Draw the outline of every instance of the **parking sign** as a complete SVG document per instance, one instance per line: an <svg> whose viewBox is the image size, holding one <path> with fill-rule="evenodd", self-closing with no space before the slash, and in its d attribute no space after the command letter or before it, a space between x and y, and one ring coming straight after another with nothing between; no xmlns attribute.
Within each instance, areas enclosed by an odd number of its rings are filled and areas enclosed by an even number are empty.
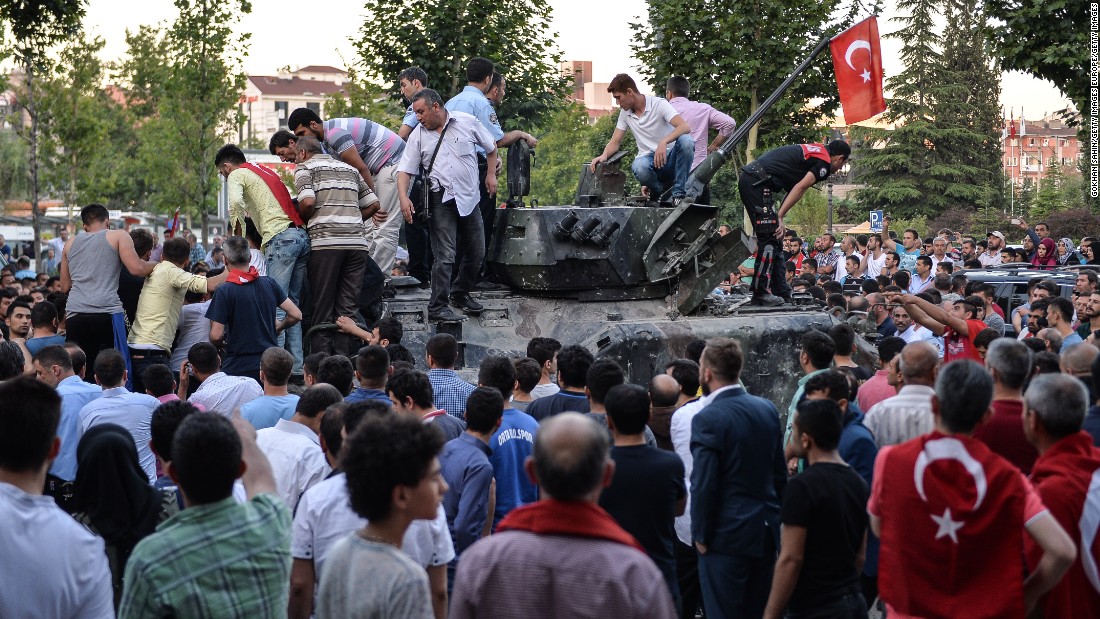
<svg viewBox="0 0 1100 619"><path fill-rule="evenodd" d="M873 232L881 232L883 227L884 210L872 210L870 213L870 230Z"/></svg>

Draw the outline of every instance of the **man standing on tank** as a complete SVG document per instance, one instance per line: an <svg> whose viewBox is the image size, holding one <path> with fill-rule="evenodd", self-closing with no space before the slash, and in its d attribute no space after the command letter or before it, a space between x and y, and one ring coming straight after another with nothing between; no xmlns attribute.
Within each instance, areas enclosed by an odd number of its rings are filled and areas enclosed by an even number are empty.
<svg viewBox="0 0 1100 619"><path fill-rule="evenodd" d="M772 306L779 305L790 298L790 288L786 281L781 242L785 229L783 218L810 187L838 171L847 161L851 153L850 145L841 140L834 140L826 146L819 144L798 144L782 146L765 153L742 169L738 179L739 193L757 238L758 251L763 252L767 246L773 247L774 255L770 262L770 292L762 287L754 289L752 304ZM765 208L765 189L775 192L786 192L780 207L769 214ZM760 272L764 260L757 259L754 274L754 282L759 281Z"/></svg>
<svg viewBox="0 0 1100 619"><path fill-rule="evenodd" d="M87 356L87 367L94 367L96 357L102 349L118 348L129 366L125 312L118 294L119 273L123 265L133 275L144 278L151 273L155 265L141 259L137 254L130 234L123 230L110 230L109 225L109 212L102 204L89 204L80 211L84 233L71 238L64 247L60 268L60 279L62 291L68 294L66 309L66 340L76 342ZM90 371L85 382L94 382Z"/></svg>

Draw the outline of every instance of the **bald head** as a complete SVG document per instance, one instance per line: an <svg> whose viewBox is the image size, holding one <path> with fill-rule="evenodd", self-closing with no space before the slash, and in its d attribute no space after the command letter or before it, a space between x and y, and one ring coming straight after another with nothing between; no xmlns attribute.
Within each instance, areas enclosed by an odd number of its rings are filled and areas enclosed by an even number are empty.
<svg viewBox="0 0 1100 619"><path fill-rule="evenodd" d="M658 374L652 380L649 387L649 394L653 407L668 407L675 406L678 401L680 393L680 385L673 377L667 374Z"/></svg>
<svg viewBox="0 0 1100 619"><path fill-rule="evenodd" d="M1071 347L1060 354L1060 365L1063 373L1069 374L1078 377L1087 377L1091 375L1091 366L1093 362L1100 353L1100 349L1089 343L1083 343Z"/></svg>
<svg viewBox="0 0 1100 619"><path fill-rule="evenodd" d="M547 495L557 500L596 500L598 491L604 482L610 478L609 440L607 430L592 419L578 413L569 412L554 416L540 426L535 438L532 457L528 464L528 471Z"/></svg>
<svg viewBox="0 0 1100 619"><path fill-rule="evenodd" d="M932 386L935 380L936 370L939 358L936 348L926 342L921 341L908 344L904 347L900 355L900 369L906 385L921 385Z"/></svg>

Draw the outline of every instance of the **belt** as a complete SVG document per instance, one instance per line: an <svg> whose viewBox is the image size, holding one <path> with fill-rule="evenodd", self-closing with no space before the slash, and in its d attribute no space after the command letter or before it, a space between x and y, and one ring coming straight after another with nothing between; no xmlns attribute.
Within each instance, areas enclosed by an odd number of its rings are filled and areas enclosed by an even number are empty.
<svg viewBox="0 0 1100 619"><path fill-rule="evenodd" d="M133 347L129 347L131 358L149 358L168 357L169 353L165 351L157 349L158 350L150 349L138 349Z"/></svg>

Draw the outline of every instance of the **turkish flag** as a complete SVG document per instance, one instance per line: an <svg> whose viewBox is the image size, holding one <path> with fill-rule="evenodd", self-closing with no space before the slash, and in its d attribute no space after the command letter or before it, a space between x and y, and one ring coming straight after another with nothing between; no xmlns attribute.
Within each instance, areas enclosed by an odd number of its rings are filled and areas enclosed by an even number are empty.
<svg viewBox="0 0 1100 619"><path fill-rule="evenodd" d="M830 44L845 122L850 125L870 118L885 111L886 107L883 92L883 75L881 49L876 17L872 16L833 38Z"/></svg>

